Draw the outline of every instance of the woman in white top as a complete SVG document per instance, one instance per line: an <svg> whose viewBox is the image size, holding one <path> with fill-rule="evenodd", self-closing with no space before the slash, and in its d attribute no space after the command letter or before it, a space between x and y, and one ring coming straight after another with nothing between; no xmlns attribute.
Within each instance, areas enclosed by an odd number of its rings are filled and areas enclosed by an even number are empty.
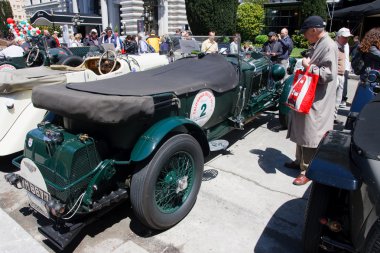
<svg viewBox="0 0 380 253"><path fill-rule="evenodd" d="M71 42L71 47L80 47L84 45L81 43L81 35L78 33L77 33L74 38L74 41Z"/></svg>

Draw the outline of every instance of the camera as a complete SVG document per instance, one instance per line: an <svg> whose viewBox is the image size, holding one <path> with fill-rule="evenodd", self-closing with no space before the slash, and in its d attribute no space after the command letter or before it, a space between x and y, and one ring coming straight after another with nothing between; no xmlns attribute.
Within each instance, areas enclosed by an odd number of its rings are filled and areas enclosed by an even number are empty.
<svg viewBox="0 0 380 253"><path fill-rule="evenodd" d="M309 49L305 50L300 53L302 56L302 57L307 58L309 58L311 55L311 51L312 50Z"/></svg>

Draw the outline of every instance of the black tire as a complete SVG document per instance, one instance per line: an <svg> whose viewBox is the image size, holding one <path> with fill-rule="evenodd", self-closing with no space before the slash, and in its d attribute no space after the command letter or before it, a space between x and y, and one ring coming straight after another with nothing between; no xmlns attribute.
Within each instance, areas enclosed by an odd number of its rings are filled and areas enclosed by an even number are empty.
<svg viewBox="0 0 380 253"><path fill-rule="evenodd" d="M305 214L305 221L302 239L303 245L303 253L314 253L321 252L320 246L321 241L320 239L322 234L323 226L320 222L320 218L326 216L328 205L331 195L331 187L321 184L313 182Z"/></svg>
<svg viewBox="0 0 380 253"><path fill-rule="evenodd" d="M281 125L283 129L287 129L288 125L288 118L286 113L286 115L281 113L279 113L279 117L280 125Z"/></svg>
<svg viewBox="0 0 380 253"><path fill-rule="evenodd" d="M380 223L378 220L373 226L370 231L367 237L365 245L365 253L376 253L380 252Z"/></svg>
<svg viewBox="0 0 380 253"><path fill-rule="evenodd" d="M178 134L167 140L159 149L147 165L132 176L131 191L131 203L135 214L142 223L151 229L162 230L169 228L182 220L190 211L195 203L200 187L202 180L204 161L203 153L198 141L188 134ZM176 206L172 210L163 210L163 204L166 208L174 202ZM179 174L184 174L187 173L191 176L181 178ZM173 191L174 189L179 190L179 192ZM168 180L172 182L164 183ZM181 185L185 189L180 189ZM185 169L181 166L186 165ZM174 164L177 166L169 166ZM158 197L162 198L157 200ZM161 192L158 188L161 188Z"/></svg>
<svg viewBox="0 0 380 253"><path fill-rule="evenodd" d="M60 65L64 65L68 66L75 67L79 66L84 61L83 58L82 58L78 56L72 55L59 60L57 64Z"/></svg>

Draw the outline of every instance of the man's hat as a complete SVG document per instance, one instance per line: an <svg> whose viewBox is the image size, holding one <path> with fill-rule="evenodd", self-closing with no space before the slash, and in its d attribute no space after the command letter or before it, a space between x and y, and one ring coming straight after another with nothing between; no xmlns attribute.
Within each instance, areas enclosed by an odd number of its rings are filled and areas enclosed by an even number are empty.
<svg viewBox="0 0 380 253"><path fill-rule="evenodd" d="M311 16L306 19L305 20L302 25L300 31L300 33L304 33L307 29L312 28L324 28L326 24L320 16Z"/></svg>
<svg viewBox="0 0 380 253"><path fill-rule="evenodd" d="M59 32L57 31L52 32L55 34L59 34Z"/></svg>
<svg viewBox="0 0 380 253"><path fill-rule="evenodd" d="M268 35L268 37L276 36L277 34L274 32L269 32Z"/></svg>
<svg viewBox="0 0 380 253"><path fill-rule="evenodd" d="M349 32L351 31L347 28L344 27L342 28L338 31L336 35L339 37L349 37L354 36Z"/></svg>
<svg viewBox="0 0 380 253"><path fill-rule="evenodd" d="M97 30L96 29L92 29L90 33L94 33L97 34Z"/></svg>

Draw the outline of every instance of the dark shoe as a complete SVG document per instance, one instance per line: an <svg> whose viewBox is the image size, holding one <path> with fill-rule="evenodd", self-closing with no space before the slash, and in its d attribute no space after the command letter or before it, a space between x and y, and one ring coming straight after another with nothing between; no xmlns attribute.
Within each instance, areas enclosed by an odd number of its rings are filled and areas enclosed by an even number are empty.
<svg viewBox="0 0 380 253"><path fill-rule="evenodd" d="M283 165L287 168L300 170L300 165L294 161L290 161L292 162L287 162Z"/></svg>
<svg viewBox="0 0 380 253"><path fill-rule="evenodd" d="M294 186L295 185L303 185L309 182L311 180L309 179L305 176L306 175L301 174L293 181Z"/></svg>

